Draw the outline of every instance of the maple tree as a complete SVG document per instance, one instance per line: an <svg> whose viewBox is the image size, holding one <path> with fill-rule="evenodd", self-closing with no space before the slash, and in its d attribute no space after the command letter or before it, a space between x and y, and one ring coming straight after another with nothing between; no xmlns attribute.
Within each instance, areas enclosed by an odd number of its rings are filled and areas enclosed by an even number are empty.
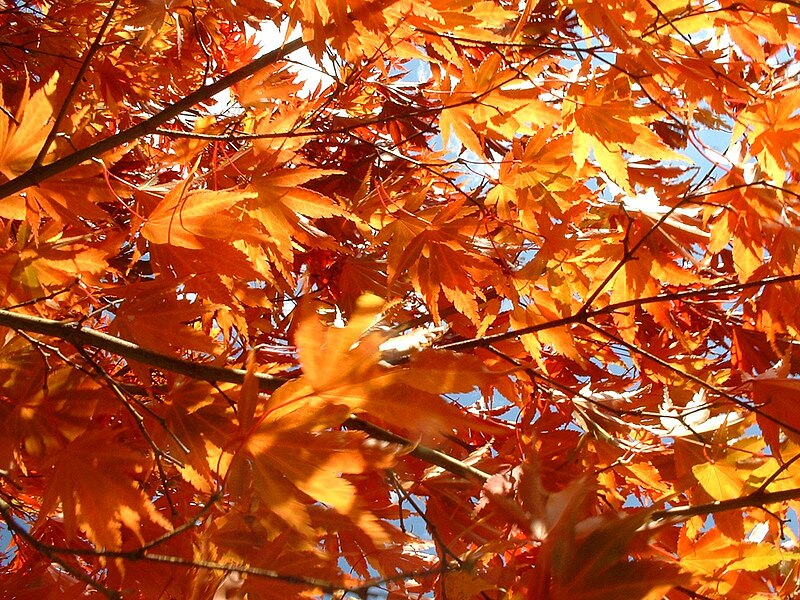
<svg viewBox="0 0 800 600"><path fill-rule="evenodd" d="M800 494L800 240L800 3L757 0L543 0L514 3L503 0L236 0L14 0L0 5L0 434L0 588L7 597L209 598L386 597L603 599L788 598L800 595L797 511Z"/></svg>

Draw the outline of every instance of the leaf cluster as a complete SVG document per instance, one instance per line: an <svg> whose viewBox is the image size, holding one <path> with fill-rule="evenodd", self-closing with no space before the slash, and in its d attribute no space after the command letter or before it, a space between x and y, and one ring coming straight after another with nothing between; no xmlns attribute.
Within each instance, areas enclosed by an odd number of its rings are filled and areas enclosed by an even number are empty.
<svg viewBox="0 0 800 600"><path fill-rule="evenodd" d="M25 0L0 8L0 512L6 554L0 562L0 588L27 597L190 598L387 597L595 599L784 598L799 594L797 514L800 491L800 414L795 409L800 371L800 171L798 57L800 7L795 2L667 0L478 0L175 0L170 2Z"/></svg>

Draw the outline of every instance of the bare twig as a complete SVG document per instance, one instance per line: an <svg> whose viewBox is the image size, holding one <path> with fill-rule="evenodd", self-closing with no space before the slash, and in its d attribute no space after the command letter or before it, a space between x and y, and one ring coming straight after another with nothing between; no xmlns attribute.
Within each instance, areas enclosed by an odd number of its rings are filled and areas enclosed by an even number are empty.
<svg viewBox="0 0 800 600"><path fill-rule="evenodd" d="M65 286L57 289L45 295L39 296L5 307L6 310L11 310L40 303L53 298L69 291L80 282L80 277L76 277L72 282Z"/></svg>

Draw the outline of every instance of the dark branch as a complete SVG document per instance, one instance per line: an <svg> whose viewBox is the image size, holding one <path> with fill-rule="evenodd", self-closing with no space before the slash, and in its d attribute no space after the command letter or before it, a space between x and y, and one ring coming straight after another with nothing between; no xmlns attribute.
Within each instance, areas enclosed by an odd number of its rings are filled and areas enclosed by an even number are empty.
<svg viewBox="0 0 800 600"><path fill-rule="evenodd" d="M240 369L228 368L194 362L171 356L147 349L135 343L75 324L56 321L28 315L17 314L6 310L0 310L0 325L16 330L31 332L58 338L79 346L90 346L102 349L126 358L196 379L213 382L243 383L245 371ZM273 391L285 382L284 379L265 374L258 373L254 375L258 381L260 390Z"/></svg>
<svg viewBox="0 0 800 600"><path fill-rule="evenodd" d="M700 505L679 507L674 507L653 512L650 520L655 521L670 519L683 520L695 516L702 516L732 510L755 507L762 508L766 505L800 499L800 487L791 489L769 492L759 491L737 498L722 500Z"/></svg>
<svg viewBox="0 0 800 600"><path fill-rule="evenodd" d="M193 106L228 88L303 47L305 43L301 38L297 38L272 51L208 85L204 85L158 113L140 123L44 166L34 166L24 173L0 186L0 200L21 191L30 186L38 184L67 170L115 148L131 142L145 135L154 133L158 127L168 122Z"/></svg>
<svg viewBox="0 0 800 600"><path fill-rule="evenodd" d="M776 284L800 281L800 273L782 276L770 277L759 280L742 283L731 283L700 289L684 290L624 301L584 312L522 328L507 331L478 338L466 339L435 346L440 349L461 351L477 347L487 347L494 343L532 333L572 324L583 323L592 317L610 314L624 308L685 299L729 293Z"/></svg>

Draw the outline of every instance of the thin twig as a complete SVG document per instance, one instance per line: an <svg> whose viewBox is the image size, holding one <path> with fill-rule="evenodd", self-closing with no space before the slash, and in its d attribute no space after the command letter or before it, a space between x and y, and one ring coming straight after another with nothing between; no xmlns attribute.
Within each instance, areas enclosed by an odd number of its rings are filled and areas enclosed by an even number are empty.
<svg viewBox="0 0 800 600"><path fill-rule="evenodd" d="M577 312L571 315L530 326L511 330L478 338L464 339L435 346L440 349L461 351L477 347L485 347L496 342L514 338L527 334L577 323L583 323L591 317L610 314L624 308L705 296L722 294L771 285L800 281L800 273L782 276L770 277L759 280L742 283L730 283L701 289L685 290L629 300L607 305L601 308L587 311L583 313Z"/></svg>
<svg viewBox="0 0 800 600"><path fill-rule="evenodd" d="M110 600L122 600L122 595L117 591L111 590L81 570L75 568L64 561L59 555L64 554L76 555L71 552L62 552L57 548L42 543L38 540L16 521L11 511L11 507L4 499L0 498L0 513L8 528L13 534L22 539L32 547L65 570L68 574L85 583L105 596Z"/></svg>
<svg viewBox="0 0 800 600"><path fill-rule="evenodd" d="M707 382L699 377L686 372L675 366L666 360L659 357L622 339L598 326L587 322L585 325L613 342L622 346L632 352L642 356L688 380L694 382L704 389L720 396L746 411L756 414L790 432L800 434L800 429L782 421L777 418L765 413L756 406Z"/></svg>
<svg viewBox="0 0 800 600"><path fill-rule="evenodd" d="M222 490L218 489L211 496L204 506L182 525L175 528L152 540L141 545L136 551L142 553L150 549L166 542L188 530L196 528L199 520L207 514L214 505L222 496Z"/></svg>
<svg viewBox="0 0 800 600"><path fill-rule="evenodd" d="M437 450L420 445L412 441L355 416L351 416L343 423L346 427L367 433L371 438L400 445L410 449L409 454L432 465L437 466L453 474L468 479L481 482L487 481L492 475L465 463Z"/></svg>
<svg viewBox="0 0 800 600"><path fill-rule="evenodd" d="M164 469L162 459L178 466L184 466L181 462L170 455L158 446L146 426L142 415L130 402L124 391L117 383L88 353L83 347L77 345L76 349L83 358L107 384L117 398L133 419L138 429L152 450L162 487L164 496L171 512L172 518L176 519L179 515L169 489L169 480ZM165 428L168 434L175 436L169 429Z"/></svg>
<svg viewBox="0 0 800 600"><path fill-rule="evenodd" d="M38 296L15 304L10 306L6 306L5 309L8 310L16 309L40 303L53 298L69 291L80 282L80 277L76 277L71 283L61 288L59 288L54 291L42 296Z"/></svg>
<svg viewBox="0 0 800 600"><path fill-rule="evenodd" d="M764 505L785 502L800 499L800 488L770 492L763 492L757 491L741 497L725 500L721 500L699 505L690 506L674 507L652 512L651 521L670 519L683 520L695 516L702 516L749 507L763 508Z"/></svg>
<svg viewBox="0 0 800 600"><path fill-rule="evenodd" d="M71 105L73 99L94 56L101 46L103 37L111 22L120 0L113 0L99 31L96 36L94 41L88 50L73 82L56 116L52 127L39 152L30 169L36 169L40 167L47 154L48 150L58 133L59 127Z"/></svg>
<svg viewBox="0 0 800 600"><path fill-rule="evenodd" d="M389 582L435 575L451 570L446 566L420 571L399 573L391 576L368 580L356 586L347 586L315 578L282 574L273 570L256 567L236 565L198 559L188 559L177 556L143 552L142 548L129 551L114 551L65 548L52 545L37 539L16 521L7 502L0 498L0 513L10 529L26 541L35 549L55 562L61 563L57 555L92 556L159 563L230 573L237 573L276 580L292 584L316 588L328 593L340 592L353 593L364 591ZM84 574L82 580L104 593L108 598L116 600L121 598L119 592L111 591Z"/></svg>
<svg viewBox="0 0 800 600"><path fill-rule="evenodd" d="M765 492L767 487L772 483L784 472L788 470L790 466L800 459L800 452L788 460L784 462L769 476L765 480L754 493L761 493Z"/></svg>
<svg viewBox="0 0 800 600"><path fill-rule="evenodd" d="M403 489L400 481L394 471L388 470L388 476L395 490L401 498L410 504L424 522L433 541L441 550L442 555L451 557L459 567L464 567L464 562L458 555L454 553L442 539L435 524L430 521L422 508L411 495L410 493ZM438 560L443 563L442 556Z"/></svg>

